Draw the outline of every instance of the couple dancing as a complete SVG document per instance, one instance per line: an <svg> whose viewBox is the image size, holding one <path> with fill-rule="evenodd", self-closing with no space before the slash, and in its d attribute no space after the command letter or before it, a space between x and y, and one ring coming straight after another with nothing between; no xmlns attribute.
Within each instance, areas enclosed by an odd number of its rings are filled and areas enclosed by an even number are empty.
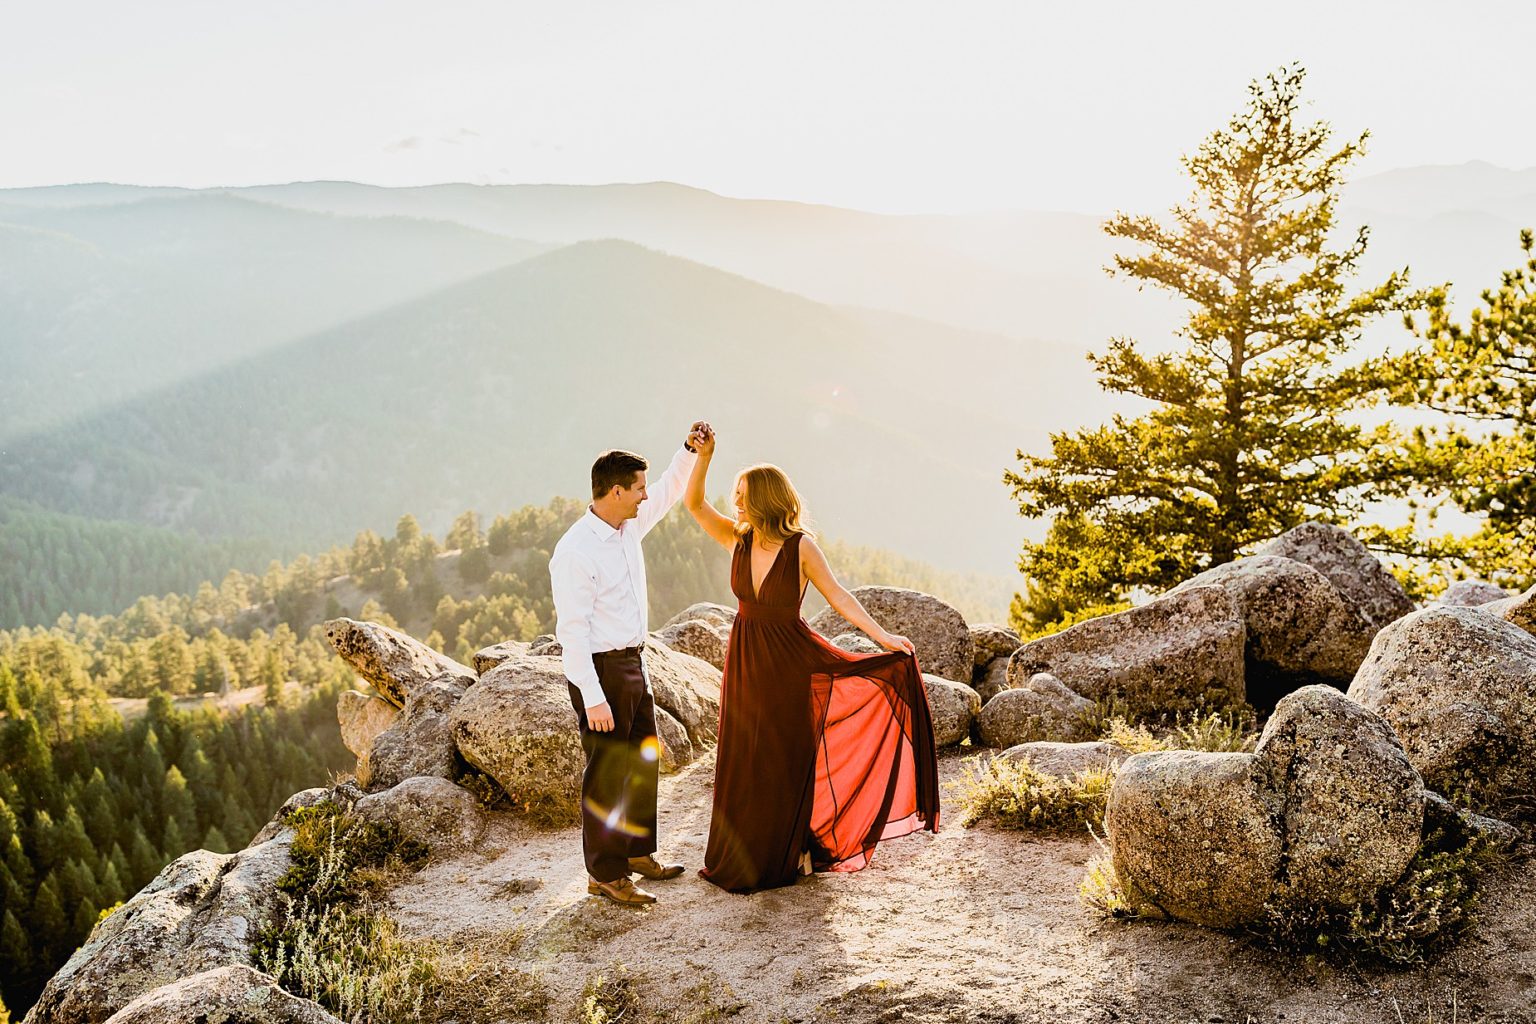
<svg viewBox="0 0 1536 1024"><path fill-rule="evenodd" d="M656 860L657 743L652 694L641 653L648 632L645 570L640 541L680 498L709 537L732 552L730 584L740 606L731 632L723 677L712 815L702 877L731 892L747 892L788 885L814 870L853 871L867 865L877 842L925 828L937 831L939 811L935 746L926 694L911 642L882 628L837 580L803 522L801 499L784 473L770 464L748 467L735 480L735 519L720 514L706 500L706 479L716 440L710 424L697 422L666 470L648 492L645 459L625 451L605 451L592 466L592 505L558 543L549 564L564 668L587 759L583 779L583 845L591 893L628 906L655 903L655 897L631 881L633 873L653 882L677 878L685 868ZM808 584L814 584L836 611L887 650L884 654L850 654L832 646L804 623L799 608Z"/></svg>

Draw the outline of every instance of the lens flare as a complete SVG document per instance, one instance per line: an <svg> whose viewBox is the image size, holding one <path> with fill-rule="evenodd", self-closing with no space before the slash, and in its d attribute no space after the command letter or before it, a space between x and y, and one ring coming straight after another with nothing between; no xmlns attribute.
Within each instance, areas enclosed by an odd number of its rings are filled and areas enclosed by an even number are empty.
<svg viewBox="0 0 1536 1024"><path fill-rule="evenodd" d="M660 749L659 738L652 736L643 740L640 749L640 755L642 759L648 762L654 762L658 760L660 755Z"/></svg>

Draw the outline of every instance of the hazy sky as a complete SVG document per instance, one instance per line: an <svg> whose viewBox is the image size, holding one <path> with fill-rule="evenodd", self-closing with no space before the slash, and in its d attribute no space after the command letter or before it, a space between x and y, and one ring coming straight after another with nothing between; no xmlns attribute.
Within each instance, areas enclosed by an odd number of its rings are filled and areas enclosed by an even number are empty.
<svg viewBox="0 0 1536 1024"><path fill-rule="evenodd" d="M210 186L325 178L379 183L683 181L730 195L800 199L890 212L1049 209L1159 208L1184 194L1176 159L1242 105L1247 81L1293 59L1307 64L1313 110L1345 131L1373 130L1372 151L1360 171L1480 159L1517 169L1536 165L1529 76L1536 3L1294 2L1039 3L668 0L518 2L449 0L147 0L37 1L6 5L0 48L0 187L95 181Z"/></svg>

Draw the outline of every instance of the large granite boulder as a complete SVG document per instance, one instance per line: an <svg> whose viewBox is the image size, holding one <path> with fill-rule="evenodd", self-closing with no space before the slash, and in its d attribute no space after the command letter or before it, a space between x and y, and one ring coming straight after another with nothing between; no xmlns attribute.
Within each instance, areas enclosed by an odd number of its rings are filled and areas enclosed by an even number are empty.
<svg viewBox="0 0 1536 1024"><path fill-rule="evenodd" d="M1260 549L1256 554L1282 556L1302 562L1316 569L1329 579L1355 611L1374 630L1414 610L1414 605L1401 585L1386 567L1351 533L1334 525L1318 522L1302 523L1282 534Z"/></svg>
<svg viewBox="0 0 1536 1024"><path fill-rule="evenodd" d="M367 756L376 737L394 724L402 712L400 708L378 696L355 690L342 692L338 698L337 715L344 745L356 756L360 758Z"/></svg>
<svg viewBox="0 0 1536 1024"><path fill-rule="evenodd" d="M1118 768L1105 816L1116 870L1129 900L1142 910L1216 927L1232 927L1269 911L1313 913L1326 908L1345 908L1369 901L1400 876L1421 845L1426 801L1425 788L1387 722L1328 685L1313 685L1294 692L1279 702L1254 753L1209 754L1186 751L1158 751L1130 756Z"/></svg>
<svg viewBox="0 0 1536 1024"><path fill-rule="evenodd" d="M1018 634L1009 627L993 624L977 624L969 627L974 649L973 659L975 668L983 669L996 659L1008 657L1023 644Z"/></svg>
<svg viewBox="0 0 1536 1024"><path fill-rule="evenodd" d="M1092 702L1074 692L1052 674L1043 672L1031 677L1022 687L1003 690L987 702L977 718L977 730L981 741L985 746L1009 748L1039 740L1072 740L1078 738L1082 716L1093 707Z"/></svg>
<svg viewBox="0 0 1536 1024"><path fill-rule="evenodd" d="M359 758L357 773L359 783L366 789L373 791L391 788L408 778L428 775L448 779L456 778L459 768L456 745L448 717L463 692L452 678L446 677L414 688L407 698L402 712L394 723L375 737L366 756Z"/></svg>
<svg viewBox="0 0 1536 1024"><path fill-rule="evenodd" d="M245 965L230 965L198 973L152 990L136 998L107 1019L107 1024L344 1024L341 1020L311 1000L299 998L280 988L274 978Z"/></svg>
<svg viewBox="0 0 1536 1024"><path fill-rule="evenodd" d="M292 832L285 832L267 842L230 855L196 850L168 864L156 878L93 929L88 938L48 983L25 1019L27 1024L100 1024L144 993L215 968L249 963L256 927L276 906L278 879L288 870Z"/></svg>
<svg viewBox="0 0 1536 1024"><path fill-rule="evenodd" d="M483 648L472 655L472 662L475 672L479 675L483 675L492 668L511 657L529 654L531 644L515 641L503 641L503 642Z"/></svg>
<svg viewBox="0 0 1536 1024"><path fill-rule="evenodd" d="M733 625L738 611L726 605L709 602L700 602L692 605L675 615L664 624L662 629L685 621L702 620L715 627L722 628L728 633Z"/></svg>
<svg viewBox="0 0 1536 1024"><path fill-rule="evenodd" d="M933 724L936 745L940 747L957 744L970 736L973 722L981 709L980 698L970 686L923 672L923 679Z"/></svg>
<svg viewBox="0 0 1536 1024"><path fill-rule="evenodd" d="M1380 632L1348 691L1350 696L1389 721L1427 785L1457 802L1499 802L1504 798L1536 792L1536 637L1510 622L1478 608L1432 606L1400 619Z"/></svg>
<svg viewBox="0 0 1536 1024"><path fill-rule="evenodd" d="M419 841L435 854L472 848L479 840L486 825L484 813L479 803L471 793L446 779L434 776L416 776L405 780L389 789L368 795L357 801L353 810L358 818L379 823L394 822L406 837Z"/></svg>
<svg viewBox="0 0 1536 1024"><path fill-rule="evenodd" d="M1226 563L1201 573L1174 589L1174 593L1209 584L1227 589L1240 607L1246 628L1245 673L1247 700L1257 708L1270 709L1283 695L1301 686L1322 681L1345 688L1366 655L1375 630L1359 617L1327 577L1310 566L1290 558L1266 554Z"/></svg>
<svg viewBox="0 0 1536 1024"><path fill-rule="evenodd" d="M1255 754L1172 750L1136 754L1120 764L1107 804L1105 826L1110 838L1114 868L1128 902L1143 914L1169 917L1217 928L1231 927L1258 917L1275 887L1284 852L1278 821L1283 808Z"/></svg>
<svg viewBox="0 0 1536 1024"><path fill-rule="evenodd" d="M575 821L579 812L580 784L585 761L574 711L559 658L524 656L508 659L492 669L456 703L449 714L450 728L459 753L467 762L495 779L516 805L548 819Z"/></svg>
<svg viewBox="0 0 1536 1024"><path fill-rule="evenodd" d="M652 634L652 638L659 641L673 650L698 658L723 671L728 643L729 628L715 626L702 619L693 619L670 624Z"/></svg>
<svg viewBox="0 0 1536 1024"><path fill-rule="evenodd" d="M445 683L462 690L475 682L477 675L474 670L430 648L410 636L376 623L338 617L324 624L326 638L342 658L386 699L398 707L403 707L409 694L432 683Z"/></svg>
<svg viewBox="0 0 1536 1024"><path fill-rule="evenodd" d="M1168 712L1204 707L1236 706L1244 702L1244 658L1246 631L1240 605L1223 586L1198 586L1161 596L1148 604L1080 622L1061 632L1023 644L1010 658L1008 677L1013 688L1023 687L1035 673L1050 672L1076 693L1092 701L1118 695L1136 707Z"/></svg>
<svg viewBox="0 0 1536 1024"><path fill-rule="evenodd" d="M1455 580L1438 597L1434 603L1441 606L1458 607L1475 607L1484 605L1494 601L1505 600L1512 596L1501 587L1485 581L1476 579Z"/></svg>
<svg viewBox="0 0 1536 1024"><path fill-rule="evenodd" d="M1480 610L1496 615L1536 636L1536 585L1520 594L1498 599L1479 606Z"/></svg>
<svg viewBox="0 0 1536 1024"><path fill-rule="evenodd" d="M647 642L644 652L645 670L651 685L656 705L683 725L696 754L714 746L717 738L722 680L721 671L705 661L654 642Z"/></svg>
<svg viewBox="0 0 1536 1024"><path fill-rule="evenodd" d="M1266 726L1255 752L1275 792L1282 794L1282 833L1286 867L1272 897L1278 907L1350 907L1375 896L1380 889L1396 881L1418 850L1422 836L1425 795L1423 783L1387 722L1330 686L1314 685L1295 691L1279 703Z"/></svg>
<svg viewBox="0 0 1536 1024"><path fill-rule="evenodd" d="M1011 747L996 755L1001 759L1029 764L1043 774L1068 779L1090 772L1112 770L1130 756L1131 752L1113 742L1100 740L1078 742L1033 741Z"/></svg>
<svg viewBox="0 0 1536 1024"><path fill-rule="evenodd" d="M917 591L894 587L866 586L851 591L878 624L892 633L905 636L913 642L922 669L939 677L952 680L971 680L974 667L974 646L968 626L958 611L938 598ZM829 606L813 618L808 625L829 639L848 632L860 632Z"/></svg>

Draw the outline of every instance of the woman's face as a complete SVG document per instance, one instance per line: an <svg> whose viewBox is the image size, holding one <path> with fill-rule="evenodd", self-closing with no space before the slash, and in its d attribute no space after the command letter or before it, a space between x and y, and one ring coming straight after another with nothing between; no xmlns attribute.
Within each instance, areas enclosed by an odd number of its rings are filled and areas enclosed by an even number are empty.
<svg viewBox="0 0 1536 1024"><path fill-rule="evenodd" d="M733 499L736 513L736 520L745 521L746 517L746 482L743 478L737 480Z"/></svg>

